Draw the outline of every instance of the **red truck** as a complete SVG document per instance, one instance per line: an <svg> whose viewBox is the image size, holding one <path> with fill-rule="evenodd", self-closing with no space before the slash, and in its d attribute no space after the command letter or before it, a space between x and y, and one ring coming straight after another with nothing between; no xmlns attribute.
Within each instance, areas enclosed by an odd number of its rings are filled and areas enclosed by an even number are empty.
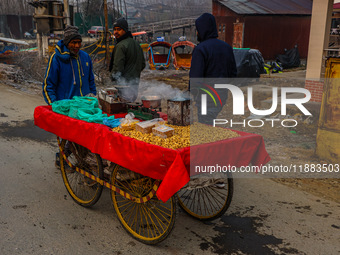
<svg viewBox="0 0 340 255"><path fill-rule="evenodd" d="M102 35L104 31L104 27L100 26L92 26L88 31L87 33L89 37L94 38L92 37L97 37Z"/></svg>

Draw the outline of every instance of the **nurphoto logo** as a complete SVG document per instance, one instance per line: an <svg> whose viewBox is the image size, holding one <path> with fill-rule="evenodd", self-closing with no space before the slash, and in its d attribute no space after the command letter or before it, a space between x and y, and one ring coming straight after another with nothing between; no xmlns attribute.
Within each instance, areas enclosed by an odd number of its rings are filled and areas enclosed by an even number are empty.
<svg viewBox="0 0 340 255"><path fill-rule="evenodd" d="M233 102L232 109L233 115L245 115L245 100L243 91L235 85L229 84L215 84L214 87L204 84L210 91L204 88L199 88L206 93L206 94L201 94L201 115L207 115L208 110L207 99L207 95L211 97L217 107L215 97L217 98L222 106L222 102L220 97L216 90L217 89L225 89L225 93L231 92ZM280 103L281 107L280 112L282 116L287 115L287 105L294 105L306 116L312 115L304 106L303 104L309 102L311 95L310 91L304 88L294 87L281 87L281 99ZM233 122L233 120L221 119L213 119L213 126L230 123L231 127L236 124L246 126L247 124L251 127L262 127L266 122L271 123L273 128L276 122L280 122L282 127L294 127L299 123L294 119L282 119L269 118L267 119L251 119L247 121L239 122ZM261 110L255 108L253 101L253 87L247 87L247 106L251 114L258 116L267 116L272 114L278 109L278 87L272 87L272 104L269 109ZM305 96L302 98L288 98L287 95L291 93L299 93Z"/></svg>
<svg viewBox="0 0 340 255"><path fill-rule="evenodd" d="M212 93L208 90L205 88L201 88L199 89L205 92L208 93L206 94L202 94L201 96L202 98L202 102L201 113L202 115L206 115L207 113L207 95L208 94L211 97L215 105L216 108L217 106L217 104L214 95L215 95L219 101L220 105L223 106L222 101L219 95L215 89L211 86L206 84L202 84L206 87L211 90L214 94L213 96ZM203 105L204 103L204 107Z"/></svg>

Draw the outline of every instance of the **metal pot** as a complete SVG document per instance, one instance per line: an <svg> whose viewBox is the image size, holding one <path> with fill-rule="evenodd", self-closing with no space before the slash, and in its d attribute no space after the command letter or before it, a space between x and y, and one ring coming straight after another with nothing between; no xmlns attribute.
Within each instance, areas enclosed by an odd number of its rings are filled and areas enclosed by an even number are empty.
<svg viewBox="0 0 340 255"><path fill-rule="evenodd" d="M143 96L141 99L144 107L149 108L159 108L161 104L161 97L157 96Z"/></svg>

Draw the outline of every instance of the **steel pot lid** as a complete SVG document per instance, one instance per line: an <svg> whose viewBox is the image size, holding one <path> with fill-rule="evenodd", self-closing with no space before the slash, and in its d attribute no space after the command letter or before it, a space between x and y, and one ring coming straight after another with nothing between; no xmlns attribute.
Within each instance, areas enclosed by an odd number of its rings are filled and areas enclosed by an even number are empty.
<svg viewBox="0 0 340 255"><path fill-rule="evenodd" d="M142 100L150 101L153 100L161 100L161 97L159 96L142 96L141 99Z"/></svg>
<svg viewBox="0 0 340 255"><path fill-rule="evenodd" d="M168 100L171 101L178 102L181 101L190 101L190 99L189 98L181 97L175 97L177 98L172 98Z"/></svg>

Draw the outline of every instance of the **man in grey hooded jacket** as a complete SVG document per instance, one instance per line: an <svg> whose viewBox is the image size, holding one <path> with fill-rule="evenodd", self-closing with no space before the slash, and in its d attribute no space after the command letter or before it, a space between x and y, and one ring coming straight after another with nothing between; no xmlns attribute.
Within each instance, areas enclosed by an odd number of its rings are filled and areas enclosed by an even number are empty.
<svg viewBox="0 0 340 255"><path fill-rule="evenodd" d="M197 36L199 43L194 49L192 56L191 67L189 75L192 84L192 78L196 81L200 80L203 82L208 81L210 87L213 87L212 80L223 78L232 78L237 76L237 72L235 59L232 47L224 41L217 39L218 36L215 18L212 14L205 13L196 19L195 23L197 31ZM198 114L199 121L209 124L212 124L212 120L215 119L222 108L227 99L228 95L226 90L215 89L222 103L216 106L212 98L208 97L207 102L207 115ZM200 95L193 91L191 92L196 93L196 103L199 110L201 106Z"/></svg>

